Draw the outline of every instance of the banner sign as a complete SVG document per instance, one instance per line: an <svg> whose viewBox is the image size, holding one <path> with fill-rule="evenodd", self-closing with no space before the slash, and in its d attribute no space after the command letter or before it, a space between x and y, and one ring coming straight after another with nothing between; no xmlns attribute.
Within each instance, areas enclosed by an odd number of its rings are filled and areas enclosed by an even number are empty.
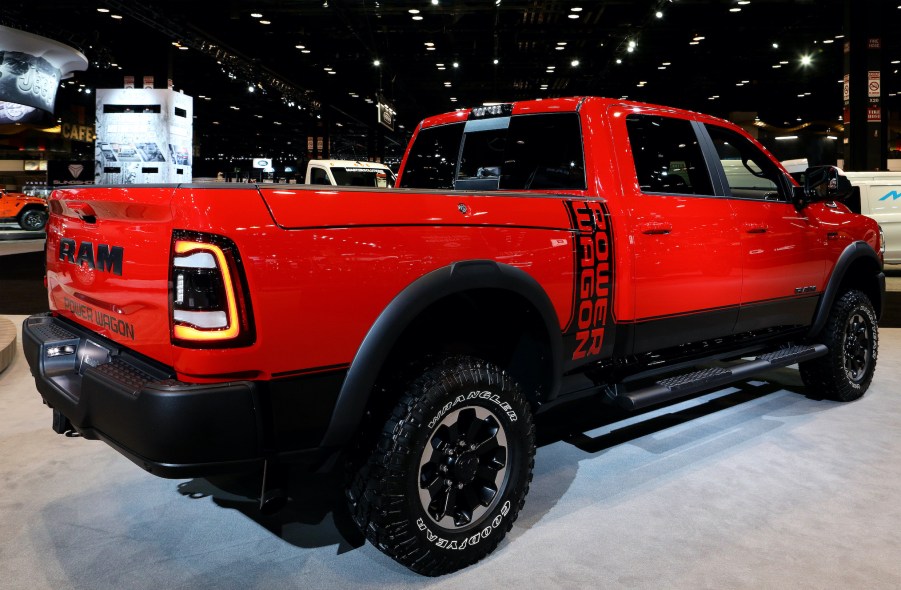
<svg viewBox="0 0 901 590"><path fill-rule="evenodd" d="M48 184L53 187L71 185L94 184L94 161L49 160L47 168L48 172Z"/></svg>
<svg viewBox="0 0 901 590"><path fill-rule="evenodd" d="M380 102L377 104L378 110L378 122L392 131L394 131L395 123L395 111L387 104Z"/></svg>

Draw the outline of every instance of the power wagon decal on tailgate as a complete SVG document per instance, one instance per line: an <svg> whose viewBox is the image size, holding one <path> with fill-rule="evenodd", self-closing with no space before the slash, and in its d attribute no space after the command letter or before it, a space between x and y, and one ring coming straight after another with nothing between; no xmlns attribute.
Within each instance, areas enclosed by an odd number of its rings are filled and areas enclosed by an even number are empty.
<svg viewBox="0 0 901 590"><path fill-rule="evenodd" d="M565 205L576 234L574 239L575 277L573 316L564 332L564 345L567 352L567 360L579 364L587 360L594 360L610 354L613 345L612 339L604 337L610 323L613 292L613 273L612 238L608 221L609 213L604 203L599 201L566 201Z"/></svg>

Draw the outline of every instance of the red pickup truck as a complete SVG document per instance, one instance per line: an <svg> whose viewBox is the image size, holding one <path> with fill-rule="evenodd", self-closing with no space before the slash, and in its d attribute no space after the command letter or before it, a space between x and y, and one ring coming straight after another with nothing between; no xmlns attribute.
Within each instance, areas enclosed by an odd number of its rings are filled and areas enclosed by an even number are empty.
<svg viewBox="0 0 901 590"><path fill-rule="evenodd" d="M496 548L524 505L535 457L535 415L586 395L625 409L647 408L747 379L769 369L797 364L811 395L850 401L864 394L874 375L885 280L878 224L840 204L851 185L834 167L810 168L801 187L757 141L730 122L692 112L634 102L585 97L530 101L457 111L423 120L410 141L394 190L219 184L65 188L52 193L47 244L47 282L51 312L24 320L24 349L43 400L53 409L53 429L103 440L149 472L174 479L259 469L263 479L262 507L275 496L275 475L288 464L319 468L338 457L348 466L347 500L356 523L376 547L417 572L436 576L474 563Z"/></svg>

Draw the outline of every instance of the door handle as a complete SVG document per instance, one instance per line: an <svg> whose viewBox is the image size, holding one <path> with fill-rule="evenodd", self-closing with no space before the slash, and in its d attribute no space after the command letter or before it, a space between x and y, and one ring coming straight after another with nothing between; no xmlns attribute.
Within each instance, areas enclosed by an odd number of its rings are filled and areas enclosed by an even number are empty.
<svg viewBox="0 0 901 590"><path fill-rule="evenodd" d="M752 234L762 234L767 232L768 228L765 224L763 225L751 223L747 223L743 226L746 232Z"/></svg>
<svg viewBox="0 0 901 590"><path fill-rule="evenodd" d="M672 230L671 224L656 222L649 222L641 225L640 228L641 232L646 235L664 235L669 234Z"/></svg>

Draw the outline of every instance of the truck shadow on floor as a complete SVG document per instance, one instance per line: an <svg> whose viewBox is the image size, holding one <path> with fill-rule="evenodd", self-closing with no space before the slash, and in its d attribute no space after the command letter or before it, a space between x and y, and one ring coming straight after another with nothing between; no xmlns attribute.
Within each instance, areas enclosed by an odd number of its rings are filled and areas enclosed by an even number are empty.
<svg viewBox="0 0 901 590"><path fill-rule="evenodd" d="M634 442L644 437L783 391L803 395L807 394L796 369L778 369L765 374L767 380L743 382L717 392L714 398L710 392L682 399L679 403L650 408L640 413L622 411L592 399L562 407L551 416L540 416L536 420L539 434L537 445L543 447L561 442L571 446L575 453L564 453L576 462L585 455L596 455L617 446ZM285 482L287 501L283 509L269 516L261 512L259 502L260 474L195 479L178 484L178 493L193 499L211 498L217 506L237 511L274 535L297 547L306 548L337 546L337 555L364 546L365 539L352 520L344 495L345 477L342 469L337 467L323 473L290 475ZM572 482L557 482L555 486L567 487ZM607 430L599 434L590 432L598 429ZM695 404L684 407L684 401Z"/></svg>

